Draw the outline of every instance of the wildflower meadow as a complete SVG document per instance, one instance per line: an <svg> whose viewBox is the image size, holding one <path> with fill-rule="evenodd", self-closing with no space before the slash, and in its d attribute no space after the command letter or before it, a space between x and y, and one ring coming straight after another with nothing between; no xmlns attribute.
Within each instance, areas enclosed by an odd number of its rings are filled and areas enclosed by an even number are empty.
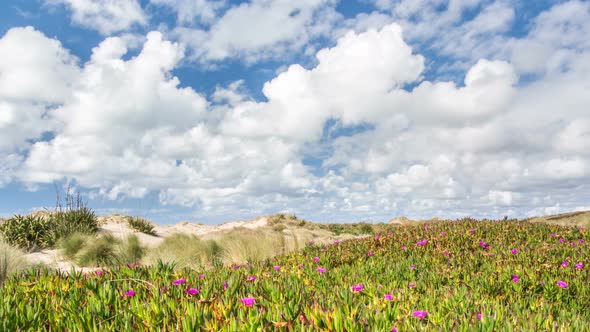
<svg viewBox="0 0 590 332"><path fill-rule="evenodd" d="M582 228L514 221L480 221L464 219L456 221L443 221L413 226L400 226L389 232L369 237L324 244L311 243L299 251L247 264L214 267L206 270L176 269L173 264L158 263L151 266L132 264L84 273L77 272L63 273L41 269L29 270L8 278L0 288L0 331L151 331L155 330L178 331L590 331L590 249L587 230Z"/></svg>

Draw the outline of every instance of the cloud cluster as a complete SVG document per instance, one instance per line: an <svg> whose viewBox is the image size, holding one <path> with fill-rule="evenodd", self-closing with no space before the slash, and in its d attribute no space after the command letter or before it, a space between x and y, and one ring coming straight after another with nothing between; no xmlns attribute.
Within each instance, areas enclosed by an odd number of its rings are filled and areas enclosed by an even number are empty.
<svg viewBox="0 0 590 332"><path fill-rule="evenodd" d="M172 73L186 57L185 43L168 41L160 32L149 32L138 55L129 58L129 39L111 36L95 47L89 60L82 64L58 42L31 28L12 28L0 40L0 156L0 186L15 181L33 185L71 178L95 196L109 199L140 198L157 191L161 204L195 207L195 215L236 217L286 210L323 220L385 219L402 213L412 217L525 215L583 208L590 189L589 115L590 53L583 37L590 21L590 4L573 1L552 7L534 19L532 31L522 38L507 38L506 48L498 59L478 59L468 66L460 82L424 79L427 60L405 41L417 32L392 22L377 29L343 33L334 46L315 52L315 65L308 69L295 63L264 84L262 92L266 100L255 100L245 93L241 81L217 89L210 97L183 85ZM222 58L241 51L252 55L279 40L302 40L316 9L327 4L319 0L297 2L257 1L230 9L210 28L222 37L208 36L207 56ZM269 6L292 22L263 36L252 30L252 50L223 38L223 24L239 24L258 17L262 28L266 22L262 13ZM442 14L451 23L467 8L486 5L475 19L474 36L504 29L503 25L489 24L488 18L503 10L502 4L482 4L477 1L456 1ZM519 63L523 44L552 42L537 64ZM422 15L411 2L377 1L377 5L413 20ZM567 40L556 41L550 32L555 29L569 33ZM535 80L521 80L521 74L537 73ZM43 132L51 132L51 137L39 140ZM546 66L554 60L559 66Z"/></svg>

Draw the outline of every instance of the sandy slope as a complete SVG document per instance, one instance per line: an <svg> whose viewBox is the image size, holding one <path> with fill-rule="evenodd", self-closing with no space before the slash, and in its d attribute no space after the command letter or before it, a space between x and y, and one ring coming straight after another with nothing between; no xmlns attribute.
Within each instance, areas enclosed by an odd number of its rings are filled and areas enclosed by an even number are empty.
<svg viewBox="0 0 590 332"><path fill-rule="evenodd" d="M166 226L160 225L156 225L154 229L157 236L148 235L137 231L128 226L125 216L119 215L106 215L97 218L100 225L99 232L111 234L118 238L124 239L131 234L135 234L143 245L147 247L156 247L168 236L179 233L184 234L201 236L212 235L216 233L231 230L238 227L242 227L252 229L256 229L267 225L267 221L266 217L257 218L251 221L234 221L218 225L205 225L197 223L183 222L173 225ZM72 263L63 258L57 249L52 249L26 254L25 257L31 264L40 263L53 267L63 271L69 271L73 267ZM44 215L47 213L37 212L36 215ZM82 269L76 268L78 270L94 270L86 268Z"/></svg>

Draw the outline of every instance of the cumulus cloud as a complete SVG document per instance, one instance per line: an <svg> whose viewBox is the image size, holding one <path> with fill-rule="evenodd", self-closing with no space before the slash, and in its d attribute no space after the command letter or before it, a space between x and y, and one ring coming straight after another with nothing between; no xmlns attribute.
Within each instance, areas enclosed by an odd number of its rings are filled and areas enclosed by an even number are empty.
<svg viewBox="0 0 590 332"><path fill-rule="evenodd" d="M127 30L134 25L146 25L148 20L140 4L137 0L45 0L46 3L53 5L61 4L65 4L72 13L72 21L76 24L92 29L96 30L104 35L109 35L118 32Z"/></svg>
<svg viewBox="0 0 590 332"><path fill-rule="evenodd" d="M313 67L293 64L264 84L262 91L265 101L252 98L241 80L219 87L208 97L181 83L172 72L186 56L183 44L169 41L158 32L149 32L138 54L129 58L130 40L110 36L95 48L88 62L80 64L57 42L29 28L8 32L0 41L24 44L7 47L9 62L0 73L39 68L61 94L43 93L47 85L26 84L33 79L25 74L19 91L0 90L0 124L14 129L3 142L19 142L26 154L10 143L0 159L0 184L10 183L14 179L33 185L71 178L95 196L108 199L139 198L156 191L161 204L194 207L197 216L236 216L289 210L312 218L328 220L385 220L394 215L405 214L411 217L529 215L583 208L590 188L590 162L588 153L590 52L581 46L573 52L571 43L553 43L552 54L568 53L561 65L527 81L520 78L527 70L507 59L479 59L468 65L458 82L424 78L428 59L411 47L401 25L394 23L375 29L371 23L343 34L334 45L317 51ZM573 0L568 6L581 6L575 11L556 6L540 15L530 33L513 42L535 41L542 22L556 22L550 17L577 17L585 4ZM42 107L25 111L42 126L53 127L54 138L27 144L23 143L41 133L27 128L14 108ZM415 10L411 2L378 1L378 5L413 20L423 14ZM49 58L31 58L23 66L10 50L42 46ZM477 1L457 1L445 11L448 22L456 22L465 10L482 4ZM262 1L236 7L247 13L277 3ZM482 31L503 31L505 24L487 25L488 15L478 23ZM259 44L263 48L277 40L294 40L288 33ZM299 6L322 6L319 1L308 1ZM222 49L237 51L241 48L221 43ZM291 10L296 5L280 3ZM490 11L503 9L485 5ZM18 31L22 38L10 37ZM585 26L581 18L576 25Z"/></svg>
<svg viewBox="0 0 590 332"><path fill-rule="evenodd" d="M217 16L217 12L226 5L226 0L150 0L150 3L161 6L166 6L174 10L177 14L177 21L179 25L193 24L196 18L201 23L212 23Z"/></svg>

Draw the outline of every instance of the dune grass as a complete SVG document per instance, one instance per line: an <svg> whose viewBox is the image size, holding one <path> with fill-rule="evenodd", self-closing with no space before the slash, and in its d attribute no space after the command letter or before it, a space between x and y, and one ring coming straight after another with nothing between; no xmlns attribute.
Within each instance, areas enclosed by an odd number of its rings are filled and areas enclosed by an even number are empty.
<svg viewBox="0 0 590 332"><path fill-rule="evenodd" d="M24 257L24 253L19 249L0 239L0 284L2 284L7 277L15 273L23 270L27 268L29 264L26 261Z"/></svg>

